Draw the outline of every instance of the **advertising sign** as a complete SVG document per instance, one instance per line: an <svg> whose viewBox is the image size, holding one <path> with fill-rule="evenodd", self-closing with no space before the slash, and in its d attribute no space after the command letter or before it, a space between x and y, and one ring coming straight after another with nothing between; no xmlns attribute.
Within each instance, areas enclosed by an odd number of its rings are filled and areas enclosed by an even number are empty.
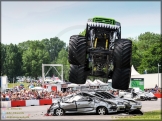
<svg viewBox="0 0 162 121"><path fill-rule="evenodd" d="M136 87L138 87L142 90L144 90L144 78L131 78L130 88L131 86L131 88Z"/></svg>

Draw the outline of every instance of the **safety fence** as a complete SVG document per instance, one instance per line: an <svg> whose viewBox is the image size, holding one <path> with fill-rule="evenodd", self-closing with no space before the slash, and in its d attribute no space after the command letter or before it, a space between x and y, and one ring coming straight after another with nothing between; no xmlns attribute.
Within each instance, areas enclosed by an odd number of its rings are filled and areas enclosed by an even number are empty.
<svg viewBox="0 0 162 121"><path fill-rule="evenodd" d="M1 101L1 108L5 108L16 107L21 107L34 106L49 105L53 104L51 103L55 101L53 100L55 100L59 99L57 98L53 99L47 99L33 100L22 100L8 101Z"/></svg>
<svg viewBox="0 0 162 121"><path fill-rule="evenodd" d="M162 98L162 93L154 93L154 95L158 98Z"/></svg>
<svg viewBox="0 0 162 121"><path fill-rule="evenodd" d="M58 99L60 98L55 98L53 99L47 99L33 100L22 100L8 101L1 101L1 108L5 108L16 107L21 107L34 106L49 105L53 104L51 103L57 100ZM162 98L162 93L155 93L154 95L158 98Z"/></svg>

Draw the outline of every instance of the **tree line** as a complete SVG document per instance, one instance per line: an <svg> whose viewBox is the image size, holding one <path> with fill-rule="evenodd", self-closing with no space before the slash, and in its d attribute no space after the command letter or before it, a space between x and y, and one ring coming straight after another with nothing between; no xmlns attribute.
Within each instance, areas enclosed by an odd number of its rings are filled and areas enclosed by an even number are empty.
<svg viewBox="0 0 162 121"><path fill-rule="evenodd" d="M6 75L7 75L10 81L15 80L17 76L28 76L32 77L36 79L37 77L42 76L42 64L63 64L63 72L64 80L68 81L69 75L69 71L70 65L68 61L68 46L66 46L66 43L61 40L57 37L54 37L54 38L38 40L30 40L20 43L17 45L12 43L8 45L1 43L0 42L1 48L1 76ZM146 32L141 34L136 38L128 38L133 41L132 48L132 64L139 73L143 74L145 70L149 73L157 73L158 71L158 62L161 66L162 50L161 48L162 46L162 36L159 34L148 32ZM59 76L59 75L55 69L52 69L47 76ZM81 35L85 35L85 30L82 32L80 32ZM62 68L56 67L59 72ZM45 72L50 68L46 67ZM161 73L161 67L159 69Z"/></svg>

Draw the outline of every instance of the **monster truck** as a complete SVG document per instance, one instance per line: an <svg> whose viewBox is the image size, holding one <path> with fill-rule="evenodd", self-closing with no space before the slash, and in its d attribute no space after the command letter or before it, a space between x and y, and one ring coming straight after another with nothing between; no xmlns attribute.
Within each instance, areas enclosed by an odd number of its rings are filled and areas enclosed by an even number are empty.
<svg viewBox="0 0 162 121"><path fill-rule="evenodd" d="M127 39L121 39L121 24L115 20L114 19L99 17L93 17L95 18L88 19L88 21L86 25L85 36L79 35L74 35L70 37L69 43L68 56L68 60L70 64L69 79L70 82L77 84L85 84L87 77L88 76L112 79L112 87L116 89L124 90L128 89L130 81L131 71L131 65L132 45L132 41Z"/></svg>

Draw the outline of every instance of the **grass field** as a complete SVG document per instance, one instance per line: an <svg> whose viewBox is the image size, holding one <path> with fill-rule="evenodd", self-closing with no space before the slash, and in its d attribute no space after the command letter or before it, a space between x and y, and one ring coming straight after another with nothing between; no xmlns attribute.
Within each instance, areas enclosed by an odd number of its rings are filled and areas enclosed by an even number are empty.
<svg viewBox="0 0 162 121"><path fill-rule="evenodd" d="M20 86L20 84L23 84L26 89L28 89L28 85L31 83L20 82L16 82L18 83L13 83L15 84L11 83L8 84L8 88L12 88L16 86ZM36 84L35 82L34 84Z"/></svg>
<svg viewBox="0 0 162 121"><path fill-rule="evenodd" d="M161 120L161 110L158 110L156 111L144 112L144 114L140 116L122 116L118 118L121 118L116 120L116 121L125 120L123 121L137 120L142 120L149 121L149 120L153 121L157 120Z"/></svg>

